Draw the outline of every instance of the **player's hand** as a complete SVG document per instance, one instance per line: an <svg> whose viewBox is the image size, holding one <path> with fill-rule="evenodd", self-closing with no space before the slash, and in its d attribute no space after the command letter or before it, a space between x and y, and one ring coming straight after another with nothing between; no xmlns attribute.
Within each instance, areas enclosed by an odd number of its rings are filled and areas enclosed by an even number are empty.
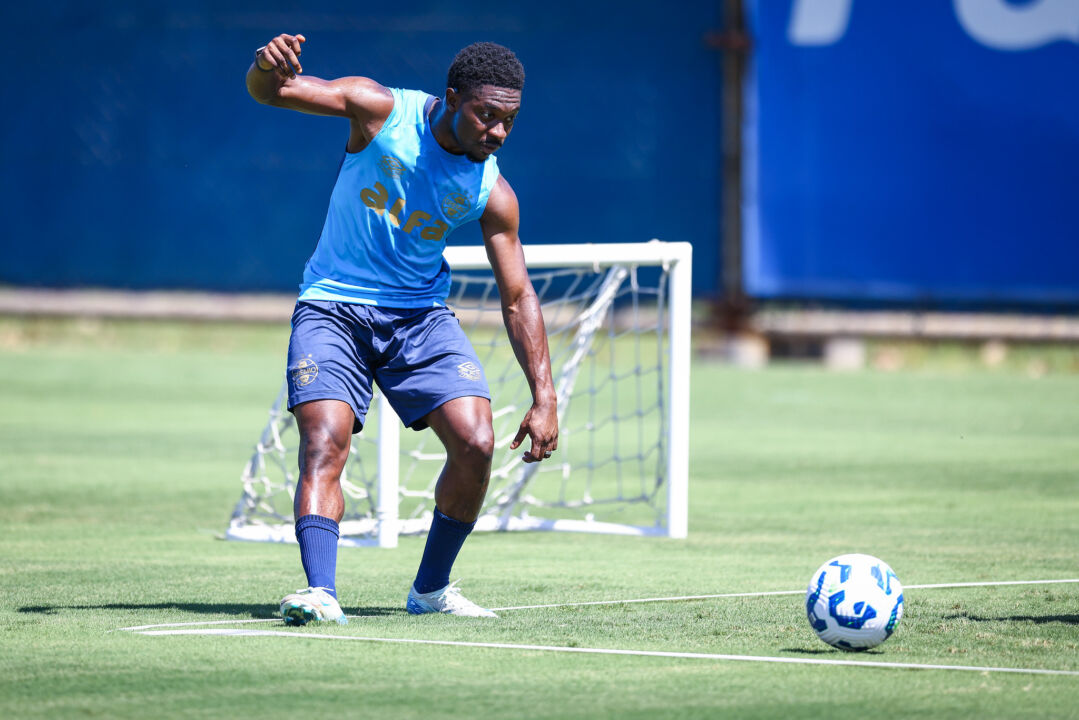
<svg viewBox="0 0 1079 720"><path fill-rule="evenodd" d="M294 78L298 73L302 73L302 67L299 61L302 45L305 41L305 37L301 34L293 35L281 34L271 40L262 51L256 61L263 70L273 70L283 79Z"/></svg>
<svg viewBox="0 0 1079 720"><path fill-rule="evenodd" d="M554 403L544 405L534 404L526 415L516 436L509 447L516 450L521 444L526 436L531 437L531 448L522 454L522 458L525 463L537 462L551 457L552 453L557 449L558 441L558 424L556 408Z"/></svg>

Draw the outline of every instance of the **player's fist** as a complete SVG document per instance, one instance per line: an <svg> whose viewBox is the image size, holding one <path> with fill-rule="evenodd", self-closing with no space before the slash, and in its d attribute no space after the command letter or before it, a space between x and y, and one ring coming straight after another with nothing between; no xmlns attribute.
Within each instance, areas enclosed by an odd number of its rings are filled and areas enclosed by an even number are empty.
<svg viewBox="0 0 1079 720"><path fill-rule="evenodd" d="M306 39L302 34L281 34L274 38L256 53L256 62L259 68L265 71L274 71L283 79L294 78L298 73L302 73L302 67L299 61L302 45Z"/></svg>

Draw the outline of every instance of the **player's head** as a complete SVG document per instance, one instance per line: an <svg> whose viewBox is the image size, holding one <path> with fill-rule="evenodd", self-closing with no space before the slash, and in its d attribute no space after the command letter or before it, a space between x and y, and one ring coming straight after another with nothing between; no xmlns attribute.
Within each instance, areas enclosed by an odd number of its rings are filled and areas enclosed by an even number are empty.
<svg viewBox="0 0 1079 720"><path fill-rule="evenodd" d="M458 145L471 160L481 163L502 145L510 131L520 107L524 78L523 66L511 50L495 43L479 42L463 48L455 57L449 69L447 78L446 109L452 116L451 127Z"/></svg>

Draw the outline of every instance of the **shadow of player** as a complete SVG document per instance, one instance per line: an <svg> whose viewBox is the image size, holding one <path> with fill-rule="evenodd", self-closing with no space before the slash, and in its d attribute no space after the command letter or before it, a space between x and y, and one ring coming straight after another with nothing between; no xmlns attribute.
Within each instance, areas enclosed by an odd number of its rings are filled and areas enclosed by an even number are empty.
<svg viewBox="0 0 1079 720"><path fill-rule="evenodd" d="M66 611L90 610L94 611L109 610L132 611L159 610L171 610L198 614L236 616L253 619L266 619L281 618L277 606L255 606L237 603L195 603L165 602L163 603L112 603L92 605L31 605L18 608L19 613L51 615ZM405 607L392 607L368 606L366 607L342 607L346 615L368 617L405 614Z"/></svg>
<svg viewBox="0 0 1079 720"><path fill-rule="evenodd" d="M862 656L883 654L883 651L874 649L851 651L844 651L837 648L821 648L817 649L795 648L781 648L781 652L803 655L825 655Z"/></svg>

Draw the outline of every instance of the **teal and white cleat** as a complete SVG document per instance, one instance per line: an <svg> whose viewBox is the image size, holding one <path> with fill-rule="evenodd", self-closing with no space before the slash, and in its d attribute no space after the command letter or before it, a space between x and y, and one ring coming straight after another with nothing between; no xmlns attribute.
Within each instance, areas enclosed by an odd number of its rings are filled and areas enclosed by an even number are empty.
<svg viewBox="0 0 1079 720"><path fill-rule="evenodd" d="M280 611L286 625L300 626L312 622L322 622L333 621L341 625L346 625L348 621L335 598L327 592L325 588L317 587L310 587L285 596L280 603Z"/></svg>
<svg viewBox="0 0 1079 720"><path fill-rule="evenodd" d="M469 617L483 617L498 618L495 613L479 606L465 598L456 586L458 581L454 581L443 588L424 594L417 593L414 585L410 590L406 604L407 611L411 614L420 614L436 612Z"/></svg>

